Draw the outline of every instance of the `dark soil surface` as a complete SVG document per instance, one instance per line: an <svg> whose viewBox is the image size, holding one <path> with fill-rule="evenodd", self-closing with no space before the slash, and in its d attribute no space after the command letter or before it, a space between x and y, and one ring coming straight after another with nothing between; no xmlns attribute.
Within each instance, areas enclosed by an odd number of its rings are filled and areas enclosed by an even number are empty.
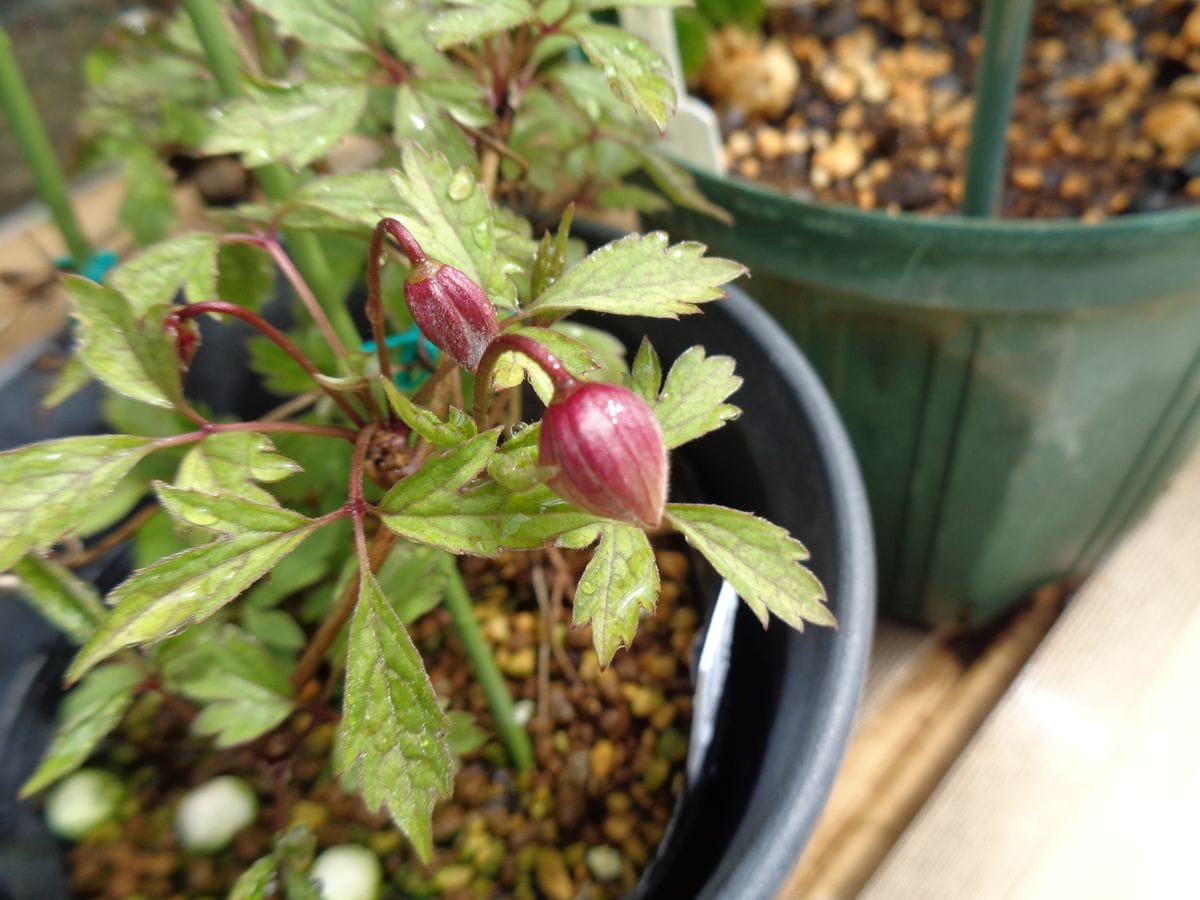
<svg viewBox="0 0 1200 900"><path fill-rule="evenodd" d="M342 792L329 770L328 755L336 727L336 710L301 712L271 738L297 750L276 760L235 750L205 756L205 744L188 737L185 721L147 695L102 763L135 789L123 822L100 828L72 850L73 887L82 897L223 897L245 867L269 851L276 830L304 824L317 836L318 849L351 842L371 848L383 862L386 896L599 898L625 895L634 885L662 837L682 784L691 709L690 652L698 621L688 593L688 557L673 549L657 551L664 583L656 612L641 623L633 648L619 651L610 668L600 670L588 628L571 628L568 583L573 586L587 558L580 553L515 554L496 562L476 560L465 563L464 573L485 632L515 698L534 708L529 724L537 761L534 772L519 776L506 766L504 749L494 737L490 714L445 611L436 608L411 628L439 695L450 698L450 709L469 711L489 737L478 749L463 755L453 798L436 807L433 823L435 854L430 866L420 866L387 816L369 814L358 799ZM257 822L238 833L232 848L210 858L183 854L171 826L175 807L185 787L224 773L240 774L254 786L261 806ZM555 626L547 632L541 609L550 610Z"/></svg>
<svg viewBox="0 0 1200 900"><path fill-rule="evenodd" d="M725 32L714 38L700 91L720 112L729 170L796 196L884 210L951 214L961 202L973 107L972 92L980 49L979 18L982 5L968 0L812 0L769 12L764 37ZM1188 205L1200 200L1200 7L1190 0L1135 0L1120 3L1089 0L1041 0L1037 5L1008 139L1009 158L1000 213L1008 217L1077 217L1090 222L1111 216Z"/></svg>

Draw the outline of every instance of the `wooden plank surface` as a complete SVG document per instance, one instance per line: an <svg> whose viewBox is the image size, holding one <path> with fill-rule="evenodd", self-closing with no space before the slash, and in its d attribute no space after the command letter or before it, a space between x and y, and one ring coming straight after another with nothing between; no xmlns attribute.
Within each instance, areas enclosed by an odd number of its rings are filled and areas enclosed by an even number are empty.
<svg viewBox="0 0 1200 900"><path fill-rule="evenodd" d="M944 635L931 635L905 646L891 636L894 626L881 628L882 641L877 638L865 703L866 713L860 720L825 812L803 856L781 895L785 897L816 898L856 896L1012 681L1060 613L1061 593L1052 589L1044 592L986 642L967 646Z"/></svg>
<svg viewBox="0 0 1200 900"><path fill-rule="evenodd" d="M1195 811L1200 807L1200 481L1200 456L1197 452L1149 514L1081 590L977 736L867 885L863 896L875 900L987 898L1167 898L1200 896L1193 860L1200 834Z"/></svg>

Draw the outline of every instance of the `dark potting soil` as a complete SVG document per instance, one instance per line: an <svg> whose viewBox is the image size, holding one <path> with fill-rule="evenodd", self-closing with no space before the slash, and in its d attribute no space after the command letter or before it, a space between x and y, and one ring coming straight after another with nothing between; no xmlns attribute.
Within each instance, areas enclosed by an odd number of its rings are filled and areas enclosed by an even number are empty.
<svg viewBox="0 0 1200 900"><path fill-rule="evenodd" d="M422 867L386 815L369 814L358 798L342 792L329 769L328 757L336 726L336 709L317 700L267 741L282 751L274 759L237 749L217 754L187 734L187 718L150 693L141 699L100 764L118 773L133 790L124 821L100 828L72 849L73 888L79 896L112 898L224 896L244 868L270 850L272 836L280 827L305 825L316 835L318 849L352 842L371 848L383 863L386 896L595 898L622 896L633 888L664 833L682 786L691 710L690 656L698 622L689 587L689 557L675 549L656 550L664 582L655 613L641 622L635 642L602 671L591 647L591 628L570 626L570 595L588 556L575 552L507 555L499 560L466 560L462 566L485 634L516 700L536 704L528 726L537 756L534 772L519 775L507 767L484 696L472 675L447 613L439 607L410 629L439 695L450 698L449 709L468 711L489 737L479 748L463 755L452 798L437 805L433 817L434 858ZM238 834L231 848L213 857L183 854L171 826L175 807L186 787L225 772L240 775L252 784L260 801L259 819ZM548 609L555 626L546 631L542 609Z"/></svg>
<svg viewBox="0 0 1200 900"><path fill-rule="evenodd" d="M957 211L963 195L976 68L982 44L978 30L982 4L970 0L810 0L770 10L762 37L726 30L713 38L700 92L719 110L729 171L802 198L856 205L863 208L951 215ZM1005 217L1064 217L1095 221L1111 216L1183 206L1200 201L1200 7L1190 0L1107 0L1046 0L1037 4L1007 140L1009 153L1000 212Z"/></svg>

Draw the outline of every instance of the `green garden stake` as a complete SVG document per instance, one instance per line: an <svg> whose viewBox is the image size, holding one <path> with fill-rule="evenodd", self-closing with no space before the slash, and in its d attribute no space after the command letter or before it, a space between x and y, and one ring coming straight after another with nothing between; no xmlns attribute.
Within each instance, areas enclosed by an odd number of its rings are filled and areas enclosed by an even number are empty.
<svg viewBox="0 0 1200 900"><path fill-rule="evenodd" d="M976 78L975 105L962 208L962 215L977 217L993 215L997 205L1006 157L1006 133L1010 118L1021 65L1023 61L1034 0L986 0L982 29L984 44Z"/></svg>
<svg viewBox="0 0 1200 900"><path fill-rule="evenodd" d="M4 109L13 132L34 176L39 195L50 211L70 253L69 268L80 271L89 264L92 254L70 204L69 188L46 132L16 61L8 33L0 26L0 104Z"/></svg>

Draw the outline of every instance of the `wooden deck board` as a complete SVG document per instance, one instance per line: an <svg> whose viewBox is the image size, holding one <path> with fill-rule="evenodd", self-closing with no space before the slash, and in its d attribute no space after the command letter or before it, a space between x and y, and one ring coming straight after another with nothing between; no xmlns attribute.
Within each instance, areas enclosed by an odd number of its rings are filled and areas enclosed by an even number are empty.
<svg viewBox="0 0 1200 900"><path fill-rule="evenodd" d="M1113 898L1197 896L1193 858L1199 830L1195 811L1200 800L1200 705L1196 698L1200 682L1200 456L1197 452L1151 512L1082 589L973 742L872 879L863 896L885 900L955 898Z"/></svg>

